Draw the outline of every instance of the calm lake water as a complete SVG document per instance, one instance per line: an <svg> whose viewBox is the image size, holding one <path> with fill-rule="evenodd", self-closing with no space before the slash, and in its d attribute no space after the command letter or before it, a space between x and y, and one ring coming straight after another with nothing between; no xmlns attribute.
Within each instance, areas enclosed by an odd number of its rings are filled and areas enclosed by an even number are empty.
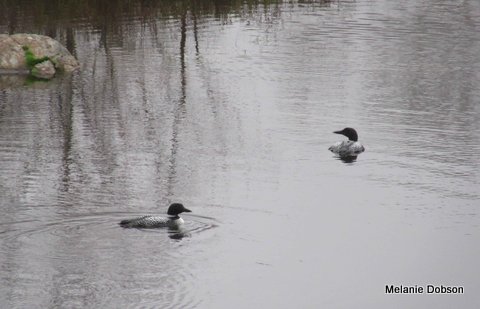
<svg viewBox="0 0 480 309"><path fill-rule="evenodd" d="M246 3L222 1L189 1L169 3L118 1L109 8L96 3L63 5L47 1L0 1L0 33L30 32L50 35L65 44L82 64L79 72L47 82L28 83L20 76L0 76L0 307L5 308L478 308L480 301L480 246L480 1L368 1L367 0ZM145 214L164 214L169 203L179 201L192 210L182 231L121 229L118 221ZM327 147L344 137L331 133L347 126L355 127L367 151L348 164L332 156ZM385 295L385 284L464 286L464 295Z"/></svg>

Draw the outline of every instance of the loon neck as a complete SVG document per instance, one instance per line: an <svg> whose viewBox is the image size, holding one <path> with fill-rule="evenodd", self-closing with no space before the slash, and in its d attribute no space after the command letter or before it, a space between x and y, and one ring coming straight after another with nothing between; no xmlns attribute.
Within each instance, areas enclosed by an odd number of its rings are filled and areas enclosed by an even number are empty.
<svg viewBox="0 0 480 309"><path fill-rule="evenodd" d="M178 215L168 215L168 219L173 220L179 219L181 217Z"/></svg>

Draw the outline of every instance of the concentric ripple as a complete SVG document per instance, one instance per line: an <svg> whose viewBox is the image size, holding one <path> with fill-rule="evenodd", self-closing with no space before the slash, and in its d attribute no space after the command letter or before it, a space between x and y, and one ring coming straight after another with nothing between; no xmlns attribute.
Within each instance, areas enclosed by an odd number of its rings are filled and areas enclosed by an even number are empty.
<svg viewBox="0 0 480 309"><path fill-rule="evenodd" d="M14 222L0 223L0 259L4 262L0 269L0 275L10 287L2 290L0 297L2 303L17 307L28 307L39 305L43 307L87 307L102 304L121 307L154 307L169 308L196 307L200 301L190 295L194 265L183 258L184 250L192 250L180 243L190 240L200 233L216 227L214 219L190 216L181 230L156 229L150 230L123 229L117 225L121 218L139 214L125 213L102 213L92 215L72 217L45 222L38 220L26 220Z"/></svg>

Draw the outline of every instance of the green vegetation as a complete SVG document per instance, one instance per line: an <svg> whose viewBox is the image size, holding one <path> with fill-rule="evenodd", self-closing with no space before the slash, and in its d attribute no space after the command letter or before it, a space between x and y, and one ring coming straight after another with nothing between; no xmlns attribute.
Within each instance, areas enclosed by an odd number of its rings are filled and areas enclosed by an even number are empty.
<svg viewBox="0 0 480 309"><path fill-rule="evenodd" d="M26 81L27 84L31 84L37 81L46 81L50 79L45 79L41 77L39 77L40 75L36 67L34 66L45 61L53 61L47 56L46 56L39 58L36 57L28 46L22 46L23 51L24 49L26 64L28 69L30 73Z"/></svg>
<svg viewBox="0 0 480 309"><path fill-rule="evenodd" d="M36 58L35 56L28 46L24 46L22 47L25 53L25 58L28 69L31 71L33 70L35 65L39 63L46 61L51 59L47 56L40 58Z"/></svg>

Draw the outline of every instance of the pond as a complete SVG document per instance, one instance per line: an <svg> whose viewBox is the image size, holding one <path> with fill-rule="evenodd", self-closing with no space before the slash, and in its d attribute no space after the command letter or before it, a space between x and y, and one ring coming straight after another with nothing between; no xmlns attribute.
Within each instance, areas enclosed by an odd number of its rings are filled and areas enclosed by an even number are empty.
<svg viewBox="0 0 480 309"><path fill-rule="evenodd" d="M94 1L0 1L0 33L35 33L49 35L63 43L82 64L74 74L60 76L49 82L30 82L17 75L0 76L0 278L0 305L5 308L387 308L475 308L480 303L478 274L480 209L480 4L476 1L272 1L260 2L218 1L117 1L105 4ZM123 219L149 214L164 214L170 203L180 202L193 211L182 216L186 223L180 230L156 229L123 229L117 224ZM346 127L355 127L366 150L354 160L340 160L327 148L346 137L331 133ZM388 295L386 285L423 286L464 286L463 295Z"/></svg>

